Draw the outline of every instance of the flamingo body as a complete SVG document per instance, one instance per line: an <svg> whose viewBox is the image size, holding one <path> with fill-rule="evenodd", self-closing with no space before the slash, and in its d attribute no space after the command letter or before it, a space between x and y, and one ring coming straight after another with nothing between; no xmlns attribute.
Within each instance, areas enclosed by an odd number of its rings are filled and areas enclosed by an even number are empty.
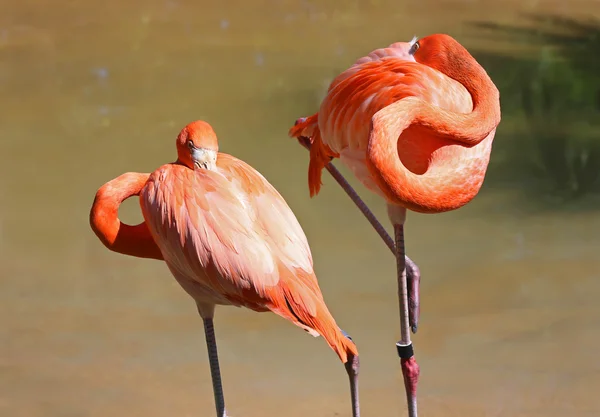
<svg viewBox="0 0 600 417"><path fill-rule="evenodd" d="M409 287L405 259L404 225L407 209L423 213L439 213L457 209L468 203L478 194L485 177L495 134L501 116L498 90L485 71L461 44L448 35L437 34L405 43L399 42L372 52L357 61L333 80L317 114L297 120L288 133L310 149L310 160L308 174L310 194L314 196L320 191L322 170L335 158L339 158L367 188L381 196L387 203L388 216L394 227L400 319L400 340L397 344L405 383L409 417L417 417L417 386L419 368L414 357L409 326L415 332L419 309L418 280Z"/></svg>
<svg viewBox="0 0 600 417"><path fill-rule="evenodd" d="M347 351L357 354L354 344L342 334L326 307L313 268L312 257L305 234L292 212L281 196L262 175L245 163L227 154L219 153L216 170L193 170L178 164L167 164L152 173L140 194L140 202L144 218L170 270L182 287L201 305L230 305L248 308L258 312L271 311L287 319L315 336L322 335L345 363L347 359Z"/></svg>
<svg viewBox="0 0 600 417"><path fill-rule="evenodd" d="M408 53L415 40L409 43L399 42L374 51L357 61L333 80L317 114L307 118L290 129L290 135L310 137L312 142L309 170L309 187L312 196L319 192L321 169L333 158L339 158L367 188L385 198L388 203L399 205L418 212L431 213L443 212L459 208L474 198L483 183L495 133L495 125L478 140L466 143L453 137L441 127L438 133L420 119L423 111L446 110L444 116L456 118L471 113L474 109L472 96L465 85L433 67L416 61L414 54ZM372 144L377 141L398 141L392 145L377 149ZM382 122L378 130L374 129L373 122L377 115ZM394 123L393 132L381 132ZM389 178L381 179L382 170ZM385 181L397 183L392 188ZM377 158L381 163L373 164Z"/></svg>
<svg viewBox="0 0 600 417"><path fill-rule="evenodd" d="M186 126L176 138L178 161L162 166L152 173L126 173L104 184L97 192L90 213L90 224L95 234L108 249L127 255L164 261L183 289L194 299L203 320L214 392L217 417L226 417L225 407L213 320L215 305L244 307L260 312L272 311L315 336L322 336L344 364L350 380L353 417L359 417L358 380L359 360L356 346L350 337L338 327L323 299L313 267L312 255L304 232L285 200L261 174L242 161L218 151L218 141L212 128L207 122L197 121ZM138 195L144 221L133 227L118 220L118 209L123 200Z"/></svg>

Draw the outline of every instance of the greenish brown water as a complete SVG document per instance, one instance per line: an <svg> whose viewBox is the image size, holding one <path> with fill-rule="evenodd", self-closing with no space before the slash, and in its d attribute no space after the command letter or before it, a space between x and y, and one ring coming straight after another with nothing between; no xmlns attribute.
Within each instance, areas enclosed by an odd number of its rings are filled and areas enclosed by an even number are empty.
<svg viewBox="0 0 600 417"><path fill-rule="evenodd" d="M361 397L364 416L404 415L404 398L394 345L398 335L395 265L391 255L345 195L328 176L320 196L309 200L306 182L307 153L286 135L295 118L314 112L330 78L373 48L435 32L450 32L469 47L483 44L463 26L468 19L513 22L521 11L553 11L566 14L591 13L597 5L592 1L442 1L285 1L223 2L155 1L81 3L59 0L49 7L33 1L1 3L0 50L0 415L13 417L114 416L212 416L213 400L201 322L191 301L160 262L129 258L106 251L88 227L88 213L96 188L124 171L150 171L174 158L174 139L180 128L196 118L210 121L221 139L221 149L254 165L279 189L297 215L309 239L324 296L339 324L357 340L362 360ZM465 209L437 216L409 215L406 246L423 273L421 327L414 340L421 368L420 405L421 416L593 417L600 415L600 363L597 358L600 335L599 212L560 211L549 204L543 214L524 214L513 194L488 188ZM325 344L275 316L231 308L219 308L216 322L227 406L231 416L349 416L345 371ZM123 209L123 219L133 222L142 218L134 200ZM357 187L382 220L386 219L381 201Z"/></svg>

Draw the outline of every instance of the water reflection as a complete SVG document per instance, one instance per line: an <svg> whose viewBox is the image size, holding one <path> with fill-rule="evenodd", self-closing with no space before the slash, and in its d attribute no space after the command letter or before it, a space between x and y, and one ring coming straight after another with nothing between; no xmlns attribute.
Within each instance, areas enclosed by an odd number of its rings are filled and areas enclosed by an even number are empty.
<svg viewBox="0 0 600 417"><path fill-rule="evenodd" d="M549 14L525 15L530 21L529 26L480 22L474 24L489 36L501 40L511 39L515 49L512 55L481 51L474 52L496 80L502 93L503 115L513 122L496 148L496 155L504 155L504 159L512 162L513 168L510 173L500 165L493 166L488 177L488 185L508 176L513 184L517 178L527 178L527 186L521 187L538 206L548 206L547 197L552 196L556 205L564 207L565 203L583 209L595 210L598 206L600 161L600 126L594 118L600 108L600 85L596 76L600 63L597 53L600 49L600 21L586 17L577 19Z"/></svg>
<svg viewBox="0 0 600 417"><path fill-rule="evenodd" d="M128 170L149 171L174 158L173 141L178 130L192 119L208 119L220 136L222 148L254 165L277 187L294 210L308 235L324 295L339 323L353 335L363 355L362 396L365 415L395 415L404 407L393 349L398 325L393 262L387 249L329 177L319 198L309 199L306 181L307 153L285 135L292 121L315 110L330 78L373 47L434 32L449 31L469 47L496 48L476 37L462 36L465 21L485 19L511 21L525 8L551 9L564 14L563 4L540 0L535 7L517 2L443 2L431 0L403 5L388 1L322 2L265 0L257 2L197 3L184 1L81 4L60 1L48 9L31 2L6 4L0 20L0 186L0 414L15 416L194 415L213 412L212 397L201 324L190 301L159 262L130 259L106 252L88 228L87 215L95 190L105 181ZM407 227L408 254L421 266L423 277L422 324L415 342L422 368L421 411L427 416L598 416L600 409L595 393L600 387L600 370L595 356L600 313L596 300L600 285L597 251L599 222L596 210L568 211L548 201L541 211L529 211L516 182L505 188L492 181L472 204L459 211L436 216L410 215ZM216 321L231 415L258 416L327 416L347 413L346 378L328 347L272 315L221 308ZM517 119L504 118L496 142L507 139ZM569 13L593 12L588 2L569 2ZM141 219L135 201L122 210L129 222ZM380 217L386 216L378 200L357 187ZM494 152L491 161L510 170L510 159Z"/></svg>

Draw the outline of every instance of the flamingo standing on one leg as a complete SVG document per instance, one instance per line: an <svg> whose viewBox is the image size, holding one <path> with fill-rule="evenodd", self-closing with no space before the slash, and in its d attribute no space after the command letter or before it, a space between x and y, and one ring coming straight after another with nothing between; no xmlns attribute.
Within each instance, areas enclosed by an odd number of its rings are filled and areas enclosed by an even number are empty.
<svg viewBox="0 0 600 417"><path fill-rule="evenodd" d="M299 121L290 130L290 136L300 139L310 138L309 188L312 196L319 192L322 169L334 158L340 158L365 186L385 199L389 217L394 227L399 291L401 340L397 344L405 382L410 417L417 417L417 399L416 392L419 373L410 338L404 240L404 225L407 209L423 213L439 213L460 208L476 196L484 180L495 132L501 117L498 90L485 71L462 45L448 35L437 34L407 43L398 43L371 52L333 80L317 114Z"/></svg>
<svg viewBox="0 0 600 417"><path fill-rule="evenodd" d="M272 311L315 336L322 335L344 364L350 380L353 417L359 417L358 378L359 363L357 348L348 335L337 326L324 301L314 272L311 252L304 231L283 198L263 176L244 162L218 151L218 143L214 131L207 122L197 121L185 127L177 137L178 161L158 168L153 174L127 173L107 183L98 190L90 215L91 227L105 246L116 252L144 258L163 259L178 282L195 301L200 315L203 319L217 413L218 417L226 416L213 323L215 305L243 306L258 312ZM138 194L145 222L135 226L124 225L118 218L118 207L125 199Z"/></svg>

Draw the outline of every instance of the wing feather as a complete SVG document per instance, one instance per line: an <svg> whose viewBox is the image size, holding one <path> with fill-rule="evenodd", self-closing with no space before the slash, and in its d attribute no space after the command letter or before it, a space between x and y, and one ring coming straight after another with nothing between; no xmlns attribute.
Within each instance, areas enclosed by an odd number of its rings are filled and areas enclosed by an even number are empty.
<svg viewBox="0 0 600 417"><path fill-rule="evenodd" d="M393 53L394 48L384 48L373 55L359 60L351 67L336 77L331 84L327 95L321 105L319 116L319 127L323 142L334 152L339 153L348 146L361 149L365 148L371 119L376 112L397 101L410 96L418 97L436 106L457 112L467 113L472 110L472 98L463 85L434 69Z"/></svg>
<svg viewBox="0 0 600 417"><path fill-rule="evenodd" d="M278 191L257 171L244 162L228 154L219 154L219 168L230 181L235 189L241 194L245 195L248 200L248 207L253 208L257 225L263 232L263 236L275 258L291 270L299 268L310 274L313 273L313 261L310 249L305 233L294 214Z"/></svg>
<svg viewBox="0 0 600 417"><path fill-rule="evenodd" d="M276 189L260 174L242 161L225 154L219 154L220 172L202 171L193 171L177 165L166 165L150 176L148 186L140 193L144 214L151 229L163 238L163 251L167 254L169 261L177 265L179 270L185 270L185 264L197 268L209 268L212 263L222 277L244 289L254 287L262 296L265 287L275 286L279 279L278 262L291 272L299 268L307 274L313 274L313 260L305 234L293 213Z"/></svg>
<svg viewBox="0 0 600 417"><path fill-rule="evenodd" d="M140 199L144 216L152 233L157 236L157 241L168 263L172 264L179 273L218 293L238 299L243 291L252 288L260 295L265 294L265 288L277 285L278 277L274 258L267 243L255 230L256 216L254 210L247 210L234 190L229 187L228 181L221 173L208 171L194 171L178 165L165 165L151 175L147 184L140 194Z"/></svg>

